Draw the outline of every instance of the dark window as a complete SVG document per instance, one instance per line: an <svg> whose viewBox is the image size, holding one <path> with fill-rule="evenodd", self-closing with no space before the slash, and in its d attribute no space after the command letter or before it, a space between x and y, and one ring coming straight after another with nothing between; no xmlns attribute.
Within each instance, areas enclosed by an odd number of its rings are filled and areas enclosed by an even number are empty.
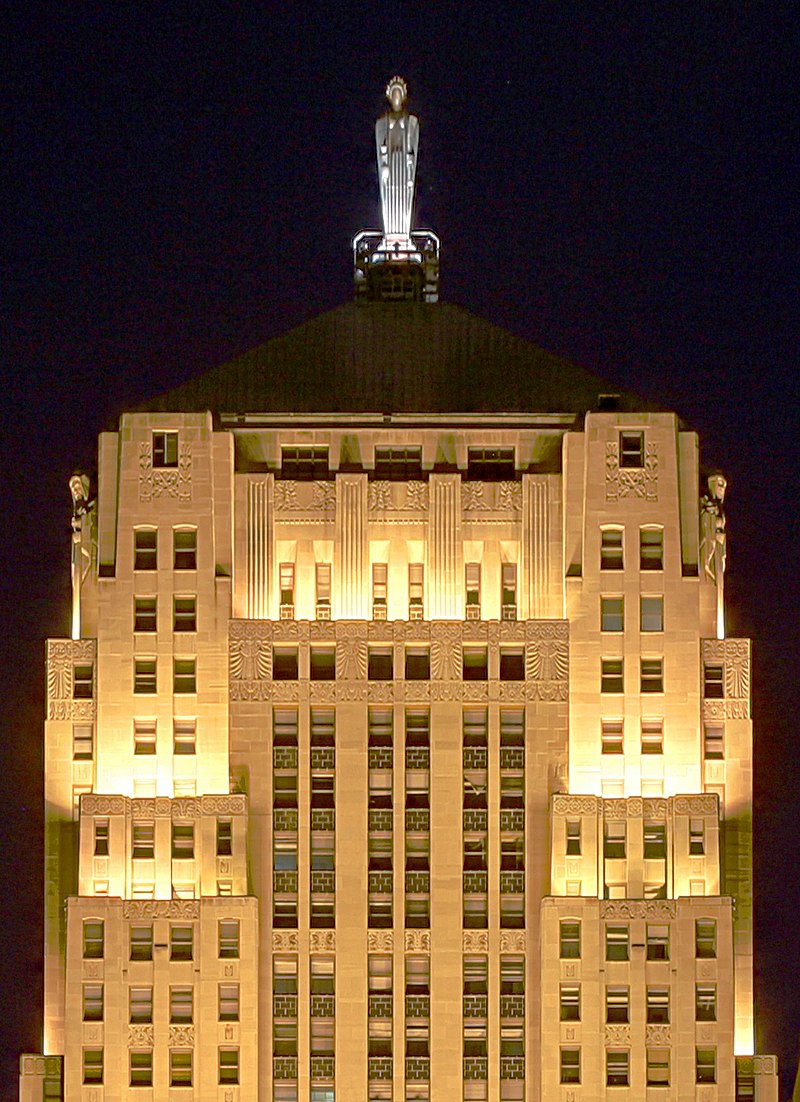
<svg viewBox="0 0 800 1102"><path fill-rule="evenodd" d="M560 924L560 959L579 959L581 955L580 932L580 923L576 921L562 921Z"/></svg>
<svg viewBox="0 0 800 1102"><path fill-rule="evenodd" d="M399 481L418 481L423 479L421 456L421 448L416 447L375 448L375 477L380 480Z"/></svg>
<svg viewBox="0 0 800 1102"><path fill-rule="evenodd" d="M316 681L322 681L335 680L336 673L335 662L335 649L331 647L312 647L310 649L310 679Z"/></svg>
<svg viewBox="0 0 800 1102"><path fill-rule="evenodd" d="M642 658L640 669L641 674L640 687L642 693L662 693L664 690L663 679L663 660L659 658L657 659L646 659Z"/></svg>
<svg viewBox="0 0 800 1102"><path fill-rule="evenodd" d="M704 855L705 851L705 840L704 823L702 819L690 819L689 842L689 849L690 855Z"/></svg>
<svg viewBox="0 0 800 1102"><path fill-rule="evenodd" d="M102 1084L103 1080L103 1049L83 1049L83 1084L96 1085Z"/></svg>
<svg viewBox="0 0 800 1102"><path fill-rule="evenodd" d="M185 926L173 925L170 929L170 959L173 961L191 961L193 958L193 926Z"/></svg>
<svg viewBox="0 0 800 1102"><path fill-rule="evenodd" d="M644 823L644 859L662 859L666 858L666 826L662 823Z"/></svg>
<svg viewBox="0 0 800 1102"><path fill-rule="evenodd" d="M328 457L328 447L282 447L281 464L281 478L302 481L315 481L326 480L330 477Z"/></svg>
<svg viewBox="0 0 800 1102"><path fill-rule="evenodd" d="M109 822L106 818L102 820L95 820L94 825L94 856L108 857L109 852Z"/></svg>
<svg viewBox="0 0 800 1102"><path fill-rule="evenodd" d="M196 692L196 659L192 658L186 658L182 659L174 658L173 692L176 694L192 694Z"/></svg>
<svg viewBox="0 0 800 1102"><path fill-rule="evenodd" d="M186 1050L170 1050L170 1087L192 1087L192 1050Z"/></svg>
<svg viewBox="0 0 800 1102"><path fill-rule="evenodd" d="M626 855L626 829L624 821L608 820L605 825L604 840L604 858L609 859L624 859Z"/></svg>
<svg viewBox="0 0 800 1102"><path fill-rule="evenodd" d="M157 604L156 597L136 597L134 603L134 632L155 632L157 628Z"/></svg>
<svg viewBox="0 0 800 1102"><path fill-rule="evenodd" d="M696 984L696 1011L695 1015L696 1021L703 1022L711 1022L716 1021L717 1017L716 1004L716 985L712 984Z"/></svg>
<svg viewBox="0 0 800 1102"><path fill-rule="evenodd" d="M390 645L386 647L370 647L368 654L368 680L393 680L393 649Z"/></svg>
<svg viewBox="0 0 800 1102"><path fill-rule="evenodd" d="M699 959L715 959L717 954L716 941L716 922L713 920L697 920L695 924L696 956Z"/></svg>
<svg viewBox="0 0 800 1102"><path fill-rule="evenodd" d="M642 596L640 604L640 630L645 633L650 632L660 632L664 630L664 618L663 597L659 596L647 597Z"/></svg>
<svg viewBox="0 0 800 1102"><path fill-rule="evenodd" d="M92 920L88 920L83 922L83 959L102 959L104 955L104 925L102 921Z"/></svg>
<svg viewBox="0 0 800 1102"><path fill-rule="evenodd" d="M651 961L669 961L669 926L665 924L657 924L653 925L647 924L646 960Z"/></svg>
<svg viewBox="0 0 800 1102"><path fill-rule="evenodd" d="M670 1018L670 1009L669 988L648 987L646 994L646 1020L648 1024L669 1024Z"/></svg>
<svg viewBox="0 0 800 1102"><path fill-rule="evenodd" d="M580 1083L580 1049L560 1049L560 1082L563 1084L576 1084Z"/></svg>
<svg viewBox="0 0 800 1102"><path fill-rule="evenodd" d="M172 844L171 851L173 859L183 860L194 858L194 828L193 824L184 824L172 823Z"/></svg>
<svg viewBox="0 0 800 1102"><path fill-rule="evenodd" d="M484 481L502 481L513 480L516 474L514 448L468 448L467 480Z"/></svg>
<svg viewBox="0 0 800 1102"><path fill-rule="evenodd" d="M154 822L132 822L132 859L154 859Z"/></svg>
<svg viewBox="0 0 800 1102"><path fill-rule="evenodd" d="M712 1048L708 1049L698 1049L696 1051L696 1082L699 1084L712 1084L716 1082L716 1049Z"/></svg>
<svg viewBox="0 0 800 1102"><path fill-rule="evenodd" d="M629 961L629 929L627 925L606 925L606 961Z"/></svg>
<svg viewBox="0 0 800 1102"><path fill-rule="evenodd" d="M218 857L228 857L232 855L232 821L228 819L219 819L217 822L217 828L216 851Z"/></svg>
<svg viewBox="0 0 800 1102"><path fill-rule="evenodd" d="M582 851L581 840L581 824L580 820L567 820L566 825L566 852L567 856L580 856Z"/></svg>
<svg viewBox="0 0 800 1102"><path fill-rule="evenodd" d="M298 651L296 647L282 647L276 646L273 650L273 680L298 680Z"/></svg>
<svg viewBox="0 0 800 1102"><path fill-rule="evenodd" d="M221 920L219 924L218 934L219 938L219 945L218 954L220 959L239 959L239 924L238 920Z"/></svg>
<svg viewBox="0 0 800 1102"><path fill-rule="evenodd" d="M606 1056L607 1086L629 1086L629 1055L628 1051L623 1051L607 1050Z"/></svg>
<svg viewBox="0 0 800 1102"><path fill-rule="evenodd" d="M623 529L602 529L601 534L601 558L600 565L602 570L623 570Z"/></svg>
<svg viewBox="0 0 800 1102"><path fill-rule="evenodd" d="M197 570L197 531L193 529L174 529L173 536L174 570Z"/></svg>
<svg viewBox="0 0 800 1102"><path fill-rule="evenodd" d="M622 693L624 689L623 661L620 657L619 659L601 659L601 693Z"/></svg>
<svg viewBox="0 0 800 1102"><path fill-rule="evenodd" d="M463 681L486 681L488 677L488 656L486 647L472 647L466 646L463 650Z"/></svg>
<svg viewBox="0 0 800 1102"><path fill-rule="evenodd" d="M642 468L644 464L644 434L640 431L624 431L619 434L620 467L630 469Z"/></svg>
<svg viewBox="0 0 800 1102"><path fill-rule="evenodd" d="M580 1021L580 985L576 984L562 984L560 988L560 1021Z"/></svg>
<svg viewBox="0 0 800 1102"><path fill-rule="evenodd" d="M75 665L73 668L73 699L91 699L93 696L93 669L92 665Z"/></svg>
<svg viewBox="0 0 800 1102"><path fill-rule="evenodd" d="M239 1084L239 1049L219 1049L219 1084L224 1085Z"/></svg>
<svg viewBox="0 0 800 1102"><path fill-rule="evenodd" d="M610 1024L627 1024L629 1020L629 988L625 986L607 986L606 991L606 1022Z"/></svg>
<svg viewBox="0 0 800 1102"><path fill-rule="evenodd" d="M430 652L428 648L424 647L410 647L406 649L405 658L405 676L406 680L430 680Z"/></svg>
<svg viewBox="0 0 800 1102"><path fill-rule="evenodd" d="M522 649L500 649L500 679L504 681L525 679L525 668L524 653Z"/></svg>
<svg viewBox="0 0 800 1102"><path fill-rule="evenodd" d="M197 630L196 623L196 599L193 595L186 597L174 597L174 632L194 632Z"/></svg>
<svg viewBox="0 0 800 1102"><path fill-rule="evenodd" d="M152 441L152 456L154 468L174 468L178 466L178 432L153 432Z"/></svg>
<svg viewBox="0 0 800 1102"><path fill-rule="evenodd" d="M640 533L640 567L642 571L663 569L663 530L654 528L641 528Z"/></svg>
<svg viewBox="0 0 800 1102"><path fill-rule="evenodd" d="M157 569L157 530L149 529L135 529L134 534L134 570L141 571L152 571Z"/></svg>
<svg viewBox="0 0 800 1102"><path fill-rule="evenodd" d="M703 694L706 699L723 699L725 694L724 677L724 668L720 665L704 665L704 690Z"/></svg>
<svg viewBox="0 0 800 1102"><path fill-rule="evenodd" d="M153 694L157 692L156 669L156 659L140 659L134 659L134 694Z"/></svg>
<svg viewBox="0 0 800 1102"><path fill-rule="evenodd" d="M130 960L135 961L147 961L152 960L153 954L153 929L151 925L146 926L132 926L130 929Z"/></svg>
<svg viewBox="0 0 800 1102"><path fill-rule="evenodd" d="M601 597L601 631L606 632L622 632L624 629L624 598L620 596L618 597Z"/></svg>
<svg viewBox="0 0 800 1102"><path fill-rule="evenodd" d="M724 729L722 725L712 724L706 724L704 727L704 758L707 760L719 760L724 758Z"/></svg>

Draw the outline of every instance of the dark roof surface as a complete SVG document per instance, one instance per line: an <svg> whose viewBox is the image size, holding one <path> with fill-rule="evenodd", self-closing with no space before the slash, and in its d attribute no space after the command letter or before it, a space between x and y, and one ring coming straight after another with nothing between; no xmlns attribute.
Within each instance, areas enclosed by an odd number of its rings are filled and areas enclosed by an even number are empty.
<svg viewBox="0 0 800 1102"><path fill-rule="evenodd" d="M619 409L647 411L654 405L631 394L457 306L446 304L391 303L348 304L324 313L146 403L142 408L152 411L189 412L207 410L217 413L580 413L597 407L599 394L619 393Z"/></svg>

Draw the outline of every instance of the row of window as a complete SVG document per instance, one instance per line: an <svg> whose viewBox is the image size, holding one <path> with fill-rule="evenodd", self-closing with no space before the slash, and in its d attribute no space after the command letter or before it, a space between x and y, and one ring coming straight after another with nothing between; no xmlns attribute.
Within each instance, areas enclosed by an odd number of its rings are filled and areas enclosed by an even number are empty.
<svg viewBox="0 0 800 1102"><path fill-rule="evenodd" d="M605 960L610 961L630 961L630 931L628 923L607 923L605 929ZM670 957L670 924L648 923L646 927L645 955L647 961L668 961ZM717 925L714 919L698 919L695 923L695 955L697 959L715 959L717 954ZM581 921L568 919L560 922L560 959L581 959Z"/></svg>
<svg viewBox="0 0 800 1102"><path fill-rule="evenodd" d="M639 529L639 567L641 571L661 571L664 567L663 529L656 526L647 526ZM624 558L624 528L620 526L609 526L601 528L600 566L601 570L623 570L625 565Z"/></svg>
<svg viewBox="0 0 800 1102"><path fill-rule="evenodd" d="M625 721L620 717L601 719L601 753L605 755L620 755L624 754L625 736ZM664 753L664 721L660 718L642 718L640 725L640 752L647 755ZM724 758L724 725L717 723L708 723L703 725L703 757L707 760L720 760Z"/></svg>
<svg viewBox="0 0 800 1102"><path fill-rule="evenodd" d="M639 630L643 633L664 632L664 600L662 596L641 596L640 601ZM624 632L624 600L623 596L605 596L600 598L600 630L604 632Z"/></svg>
<svg viewBox="0 0 800 1102"><path fill-rule="evenodd" d="M131 828L131 855L134 860L143 859L153 860L155 856L155 822L151 821L133 821ZM195 854L195 831L193 823L183 823L173 822L171 826L171 855L173 859L180 860L194 859ZM218 819L216 823L216 856L226 857L232 855L233 833L233 824L231 819ZM94 856L109 856L109 834L110 824L108 819L94 819Z"/></svg>
<svg viewBox="0 0 800 1102"><path fill-rule="evenodd" d="M157 693L158 689L157 669L158 665L156 657L135 657L133 663L133 692L137 695L151 695ZM193 657L173 658L172 690L174 694L193 694L197 692L197 658Z"/></svg>
<svg viewBox="0 0 800 1102"><path fill-rule="evenodd" d="M172 624L174 632L197 632L197 598L193 594L173 597ZM153 633L157 631L157 597L153 596L134 597L133 624L133 630L137 633Z"/></svg>
<svg viewBox="0 0 800 1102"><path fill-rule="evenodd" d="M671 988L667 985L647 985L644 994L644 1011L646 1024L670 1024ZM629 986L608 984L605 990L605 1021L609 1024L628 1024L631 1020L631 992ZM559 996L560 1018L561 1022L577 1022L581 1020L582 1010L582 988L580 983L562 983L560 987ZM715 1022L717 1018L717 986L713 983L695 983L695 1021L700 1022Z"/></svg>
<svg viewBox="0 0 800 1102"><path fill-rule="evenodd" d="M667 844L666 823L646 822L643 825L643 856L645 860L665 859L667 854ZM608 859L625 859L626 852L627 827L624 821L610 820L605 822L604 835L604 857ZM691 819L689 833L689 855L700 856L705 854L705 824L703 819ZM580 856L582 852L581 820L566 820L566 856Z"/></svg>
<svg viewBox="0 0 800 1102"><path fill-rule="evenodd" d="M168 988L167 1017L170 1024L193 1024L195 1012L195 990L193 986L172 986ZM130 986L128 990L128 1019L131 1024L153 1024L153 986ZM240 1015L240 989L238 983L218 983L218 1021L223 1022L238 1022ZM82 997L83 1021L90 1022L104 1021L104 985L100 983L88 983L83 985Z"/></svg>
<svg viewBox="0 0 800 1102"><path fill-rule="evenodd" d="M172 564L176 571L197 570L197 529L188 527L172 529ZM158 529L151 527L139 527L134 530L134 571L155 571L158 567Z"/></svg>
<svg viewBox="0 0 800 1102"><path fill-rule="evenodd" d="M193 1049L169 1049L168 1083L170 1087L193 1087ZM132 1049L129 1053L129 1082L132 1087L153 1087L153 1049ZM222 1086L238 1085L240 1081L240 1060L238 1048L218 1048L218 1083ZM100 1048L84 1048L83 1053L83 1085L102 1086L104 1079L104 1050Z"/></svg>
<svg viewBox="0 0 800 1102"><path fill-rule="evenodd" d="M648 1048L645 1055L645 1082L648 1087L670 1087L670 1050L666 1048ZM631 1053L626 1049L607 1049L606 1054L606 1086L630 1087ZM695 1080L697 1084L714 1084L717 1080L717 1058L716 1047L695 1049ZM560 1054L560 1080L562 1084L579 1084L581 1080L581 1048L562 1048Z"/></svg>
<svg viewBox="0 0 800 1102"><path fill-rule="evenodd" d="M169 937L169 960L174 961L190 961L194 959L195 926L188 924L176 924L170 924ZM238 920L223 919L218 921L217 942L218 959L239 959L240 945L240 926ZM131 925L129 935L129 960L134 961L152 961L154 945L152 924ZM90 919L83 921L83 959L103 959L105 955L105 925L103 920Z"/></svg>
<svg viewBox="0 0 800 1102"><path fill-rule="evenodd" d="M664 661L662 657L657 658L640 658L640 667L639 692L644 693L664 693ZM624 658L601 658L600 692L608 694L620 694L624 692Z"/></svg>

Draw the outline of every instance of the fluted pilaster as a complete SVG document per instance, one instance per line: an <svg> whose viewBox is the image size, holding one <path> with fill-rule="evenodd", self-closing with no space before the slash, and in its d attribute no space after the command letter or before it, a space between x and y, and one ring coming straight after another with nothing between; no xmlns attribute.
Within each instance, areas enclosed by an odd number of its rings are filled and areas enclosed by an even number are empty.
<svg viewBox="0 0 800 1102"><path fill-rule="evenodd" d="M461 503L460 492L461 480L459 474L440 474L430 476L429 491L428 572L427 598L430 619L461 620L464 616L463 545L461 531Z"/></svg>
<svg viewBox="0 0 800 1102"><path fill-rule="evenodd" d="M335 532L333 614L336 619L369 619L369 559L367 497L367 474L336 474L336 527Z"/></svg>
<svg viewBox="0 0 800 1102"><path fill-rule="evenodd" d="M270 474L262 479L248 481L247 490L247 618L252 619L268 619L271 604L273 566L273 552L274 476Z"/></svg>

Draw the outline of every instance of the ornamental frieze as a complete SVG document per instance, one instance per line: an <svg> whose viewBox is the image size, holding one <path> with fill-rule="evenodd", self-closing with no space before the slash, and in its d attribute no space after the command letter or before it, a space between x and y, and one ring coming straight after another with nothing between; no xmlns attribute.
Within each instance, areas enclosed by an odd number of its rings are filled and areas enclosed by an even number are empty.
<svg viewBox="0 0 800 1102"><path fill-rule="evenodd" d="M389 953L393 952L394 946L394 936L392 930L371 930L368 931L368 952L374 952Z"/></svg>
<svg viewBox="0 0 800 1102"><path fill-rule="evenodd" d="M299 948L299 936L297 930L273 930L272 935L272 947L274 952L297 952Z"/></svg>
<svg viewBox="0 0 800 1102"><path fill-rule="evenodd" d="M139 442L139 501L148 502L165 497L180 501L190 501L192 496L192 446L190 442L183 442L179 444L178 464L177 468L154 468L152 462L152 448L150 442Z"/></svg>
<svg viewBox="0 0 800 1102"><path fill-rule="evenodd" d="M404 948L406 952L430 952L431 941L430 936L430 931L421 929L405 930Z"/></svg>
<svg viewBox="0 0 800 1102"><path fill-rule="evenodd" d="M629 1045L631 1040L631 1030L629 1025L622 1025L606 1024L604 1031L604 1039L606 1045Z"/></svg>
<svg viewBox="0 0 800 1102"><path fill-rule="evenodd" d="M643 468L621 468L619 461L619 445L617 440L606 442L606 464L605 491L606 501L612 502L623 499L636 498L650 502L658 501L658 473L659 459L655 444L651 442L646 443Z"/></svg>
<svg viewBox="0 0 800 1102"><path fill-rule="evenodd" d="M176 900L122 900L122 914L124 919L137 920L156 919L161 918L195 920L200 918L200 900Z"/></svg>
<svg viewBox="0 0 800 1102"><path fill-rule="evenodd" d="M89 794L81 797L80 809L82 814L87 816L98 815L118 815L126 813L128 802L124 796L110 796Z"/></svg>
<svg viewBox="0 0 800 1102"><path fill-rule="evenodd" d="M367 653L366 624L356 623L337 622L336 643L336 680L363 679L367 678Z"/></svg>
<svg viewBox="0 0 800 1102"><path fill-rule="evenodd" d="M677 917L677 905L675 900L600 900L600 918L658 918L671 919Z"/></svg>
<svg viewBox="0 0 800 1102"><path fill-rule="evenodd" d="M154 1028L152 1024L136 1024L128 1026L128 1037L127 1042L129 1047L152 1047L154 1043Z"/></svg>
<svg viewBox="0 0 800 1102"><path fill-rule="evenodd" d="M718 797L713 794L696 794L698 795L679 796L674 797L674 810L676 814L715 815L718 810Z"/></svg>
<svg viewBox="0 0 800 1102"><path fill-rule="evenodd" d="M526 936L524 931L518 930L500 930L500 951L505 952L524 953L526 948Z"/></svg>
<svg viewBox="0 0 800 1102"><path fill-rule="evenodd" d="M193 1025L183 1025L177 1026L169 1025L168 1043L172 1046L193 1046L195 1041L195 1031Z"/></svg>
<svg viewBox="0 0 800 1102"><path fill-rule="evenodd" d="M487 953L489 949L488 930L464 930L462 934L462 951L468 953L476 952Z"/></svg>
<svg viewBox="0 0 800 1102"><path fill-rule="evenodd" d="M553 799L553 814L558 815L579 815L596 814L599 801L598 797L573 795L555 795Z"/></svg>
<svg viewBox="0 0 800 1102"><path fill-rule="evenodd" d="M650 1024L646 1026L646 1045L659 1045L668 1046L672 1044L671 1026L663 1024Z"/></svg>
<svg viewBox="0 0 800 1102"><path fill-rule="evenodd" d="M312 929L309 933L309 948L310 952L334 952L336 949L336 934L335 930L329 929Z"/></svg>

